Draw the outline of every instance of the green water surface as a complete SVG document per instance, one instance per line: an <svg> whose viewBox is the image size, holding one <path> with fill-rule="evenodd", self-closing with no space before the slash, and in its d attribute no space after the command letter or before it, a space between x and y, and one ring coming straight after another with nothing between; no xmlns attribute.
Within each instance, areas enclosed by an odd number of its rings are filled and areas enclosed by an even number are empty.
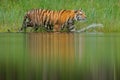
<svg viewBox="0 0 120 80"><path fill-rule="evenodd" d="M0 33L0 80L119 80L120 68L119 69L120 63L120 34L118 33Z"/></svg>

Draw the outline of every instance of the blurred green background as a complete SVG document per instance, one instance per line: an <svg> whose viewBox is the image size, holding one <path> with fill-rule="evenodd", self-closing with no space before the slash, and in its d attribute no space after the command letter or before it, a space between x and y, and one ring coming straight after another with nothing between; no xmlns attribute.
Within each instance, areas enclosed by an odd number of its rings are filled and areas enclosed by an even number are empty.
<svg viewBox="0 0 120 80"><path fill-rule="evenodd" d="M96 29L96 31L101 32L119 32L120 30L120 0L0 0L0 32L6 32L8 29L12 31L10 32L17 32L20 27L21 27L24 15L26 14L24 13L31 9L41 8L46 9L58 10L65 9L72 9L76 10L82 8L86 14L87 16L87 21L83 23L76 22L77 29L80 29L89 25L93 23L98 23L103 24L104 28Z"/></svg>

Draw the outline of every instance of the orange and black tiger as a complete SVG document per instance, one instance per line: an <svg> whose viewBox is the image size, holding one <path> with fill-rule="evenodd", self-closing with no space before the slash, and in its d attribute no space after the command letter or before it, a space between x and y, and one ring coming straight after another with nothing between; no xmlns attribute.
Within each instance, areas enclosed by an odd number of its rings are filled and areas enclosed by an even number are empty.
<svg viewBox="0 0 120 80"><path fill-rule="evenodd" d="M28 27L32 27L36 30L35 31L40 27L45 27L47 31L48 30L57 31L63 30L65 27L69 30L67 31L75 31L75 29L74 22L77 21L82 21L86 19L86 15L85 14L81 9L79 10L62 10L56 11L44 9L33 9L35 10L31 10L26 13L24 17L23 24L21 30L26 29Z"/></svg>

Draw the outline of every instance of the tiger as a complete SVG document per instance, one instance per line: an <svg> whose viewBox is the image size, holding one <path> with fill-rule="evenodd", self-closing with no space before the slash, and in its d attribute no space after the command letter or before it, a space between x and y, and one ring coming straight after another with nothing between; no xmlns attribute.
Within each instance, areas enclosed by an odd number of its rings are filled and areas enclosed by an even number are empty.
<svg viewBox="0 0 120 80"><path fill-rule="evenodd" d="M84 13L82 9L76 10L57 10L59 11L44 9L34 9L29 11L25 14L22 26L23 27L19 30L23 31L21 30L25 29L25 31L27 27L33 27L35 32L36 31L37 31L40 26L43 27L45 27L47 31L51 30L50 31L58 32L62 30L66 27L68 31L73 32L76 30L75 27L74 23L76 22L74 21L83 21L87 19L85 18L87 18L85 13Z"/></svg>

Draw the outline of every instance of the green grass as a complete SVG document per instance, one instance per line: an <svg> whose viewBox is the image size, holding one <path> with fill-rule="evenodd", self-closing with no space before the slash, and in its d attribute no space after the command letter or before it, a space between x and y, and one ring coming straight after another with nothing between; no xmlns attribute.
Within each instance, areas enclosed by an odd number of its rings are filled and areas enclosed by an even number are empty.
<svg viewBox="0 0 120 80"><path fill-rule="evenodd" d="M21 27L24 14L25 14L25 12L31 9L40 8L56 10L65 9L78 9L82 8L85 12L87 16L87 21L83 23L79 23L79 22L76 23L77 27L77 29L79 29L83 27L85 27L93 23L100 23L104 25L104 28L96 29L97 31L104 32L119 32L120 30L120 3L119 5L120 1L118 0L85 0L28 0L1 0L0 3L0 32L5 32L9 29L13 32L17 32L20 27Z"/></svg>

